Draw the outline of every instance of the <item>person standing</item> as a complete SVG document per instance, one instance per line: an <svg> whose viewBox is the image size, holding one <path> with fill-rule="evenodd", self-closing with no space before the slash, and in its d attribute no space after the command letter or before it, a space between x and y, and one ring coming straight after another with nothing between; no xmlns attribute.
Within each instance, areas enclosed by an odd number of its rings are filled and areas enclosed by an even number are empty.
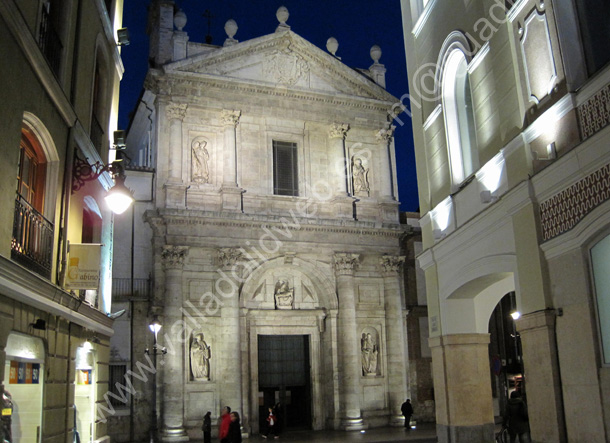
<svg viewBox="0 0 610 443"><path fill-rule="evenodd" d="M230 417L231 409L229 406L225 406L222 410L221 416L219 420L219 431L218 436L221 443L227 443L228 439L227 438L231 421L231 415Z"/></svg>
<svg viewBox="0 0 610 443"><path fill-rule="evenodd" d="M410 425L411 418L414 412L410 399L405 399L407 400L403 403L401 407L401 411L404 417L405 417L405 421L404 425L407 430L411 430Z"/></svg>
<svg viewBox="0 0 610 443"><path fill-rule="evenodd" d="M240 422L240 415L236 412L230 412L230 423L227 438L227 443L242 443L241 429Z"/></svg>
<svg viewBox="0 0 610 443"><path fill-rule="evenodd" d="M204 443L211 443L211 412L209 411L204 415L202 427L203 433Z"/></svg>
<svg viewBox="0 0 610 443"><path fill-rule="evenodd" d="M269 407L268 409L269 413L267 419L266 417L267 423L267 430L266 434L262 434L263 438L268 438L268 437L272 432L275 438L279 438L279 436L277 430L276 431L278 425L277 420L277 418L274 413L273 407Z"/></svg>
<svg viewBox="0 0 610 443"><path fill-rule="evenodd" d="M529 424L527 407L524 401L521 397L519 391L514 391L510 394L510 398L508 401L504 418L503 425L507 427L511 443L515 443L518 435L520 443L529 443Z"/></svg>

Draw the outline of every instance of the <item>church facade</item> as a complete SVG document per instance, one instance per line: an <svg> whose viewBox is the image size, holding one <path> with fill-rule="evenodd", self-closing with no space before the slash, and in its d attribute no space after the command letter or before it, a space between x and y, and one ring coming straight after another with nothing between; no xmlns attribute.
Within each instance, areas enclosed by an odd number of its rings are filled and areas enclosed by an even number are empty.
<svg viewBox="0 0 610 443"><path fill-rule="evenodd" d="M230 19L225 27L228 36L223 46L189 42L185 30L186 17L169 2L154 1L150 10L151 67L127 139L127 151L134 165L128 173L127 184L137 191L133 214L116 218L114 277L152 276L149 296L124 303L132 308L132 361L139 359L151 336L143 328L155 317L163 324L157 343L168 351L157 356L157 393L160 437L168 441L200 436L203 413L210 410L214 420L226 404L241 415L244 432L261 432L268 407L279 404L284 425L291 427L355 430L401 422L400 407L409 393L402 243L410 231L399 222L393 131L386 118L396 99L386 92L380 48L371 48L372 66L367 70L351 70L334 55L336 41L329 39L328 53L316 47L289 29L287 9L279 8L276 32L244 42L236 41L237 24ZM153 399L150 386L135 383L141 408L134 412L137 422L146 424ZM132 253L119 253L120 245Z"/></svg>

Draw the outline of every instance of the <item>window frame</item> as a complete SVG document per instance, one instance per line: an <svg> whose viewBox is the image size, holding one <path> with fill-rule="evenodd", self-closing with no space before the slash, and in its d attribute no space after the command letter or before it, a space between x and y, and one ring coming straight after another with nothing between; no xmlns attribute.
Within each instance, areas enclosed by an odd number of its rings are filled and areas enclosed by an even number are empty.
<svg viewBox="0 0 610 443"><path fill-rule="evenodd" d="M588 252L589 265L592 290L592 301L595 312L595 320L598 337L599 360L602 367L610 367L610 337L606 344L604 341L604 330L610 336L610 311L607 317L603 319L604 314L600 309L599 281L596 279L594 249L605 241L610 242L610 233L606 233L606 235L599 238L589 247ZM610 286L607 291L610 296ZM608 249L610 250L610 244L607 245ZM605 262L602 258L599 262ZM606 328L603 324L607 324ZM610 305L610 300L607 304ZM610 255L610 251L607 253ZM605 322L601 320L606 320Z"/></svg>
<svg viewBox="0 0 610 443"><path fill-rule="evenodd" d="M297 142L291 141L281 140L274 138L272 141L272 175L273 195L279 196L298 197L300 196L299 187L299 147ZM291 157L290 160L291 169L292 169L290 176L292 183L292 188L288 189L280 188L278 182L278 176L281 171L279 168L278 155L278 148L289 148ZM281 144L284 146L279 146Z"/></svg>

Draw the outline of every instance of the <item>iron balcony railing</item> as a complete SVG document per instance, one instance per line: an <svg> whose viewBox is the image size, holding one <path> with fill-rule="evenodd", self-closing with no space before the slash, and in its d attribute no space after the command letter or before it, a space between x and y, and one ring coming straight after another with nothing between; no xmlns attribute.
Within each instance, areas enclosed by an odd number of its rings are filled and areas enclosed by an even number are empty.
<svg viewBox="0 0 610 443"><path fill-rule="evenodd" d="M48 279L51 277L52 265L52 255L54 231L53 224L46 219L36 210L22 197L18 195L16 199L14 216L13 233L11 248L11 258L32 271Z"/></svg>
<svg viewBox="0 0 610 443"><path fill-rule="evenodd" d="M149 297L151 290L151 280L142 278L131 279L129 278L113 278L112 283L112 293L113 297L128 297L132 296L137 297Z"/></svg>
<svg viewBox="0 0 610 443"><path fill-rule="evenodd" d="M38 43L41 50L48 62L55 76L59 78L60 65L61 61L61 55L63 47L60 39L52 24L49 13L46 9L43 8L39 36L39 41Z"/></svg>

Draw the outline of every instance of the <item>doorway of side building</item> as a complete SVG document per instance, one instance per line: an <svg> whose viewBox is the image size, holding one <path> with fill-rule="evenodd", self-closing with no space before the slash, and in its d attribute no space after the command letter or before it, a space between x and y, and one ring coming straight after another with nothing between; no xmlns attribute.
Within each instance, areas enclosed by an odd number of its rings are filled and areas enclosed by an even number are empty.
<svg viewBox="0 0 610 443"><path fill-rule="evenodd" d="M76 365L74 401L74 412L75 428L79 435L80 442L91 442L95 440L95 385L94 381L96 375L94 370L95 360L95 354L90 343L86 341L84 345L76 349Z"/></svg>
<svg viewBox="0 0 610 443"><path fill-rule="evenodd" d="M497 305L490 318L489 324L490 340L489 351L493 398L496 421L500 421L505 412L507 403L512 392L516 391L520 397L526 400L524 369L522 355L521 338L516 328L514 315L517 313L515 292L510 292L503 297Z"/></svg>
<svg viewBox="0 0 610 443"><path fill-rule="evenodd" d="M258 335L258 357L259 429L264 433L267 428L268 407L272 406L276 407L280 430L312 429L312 404L310 368L309 341L309 335Z"/></svg>

